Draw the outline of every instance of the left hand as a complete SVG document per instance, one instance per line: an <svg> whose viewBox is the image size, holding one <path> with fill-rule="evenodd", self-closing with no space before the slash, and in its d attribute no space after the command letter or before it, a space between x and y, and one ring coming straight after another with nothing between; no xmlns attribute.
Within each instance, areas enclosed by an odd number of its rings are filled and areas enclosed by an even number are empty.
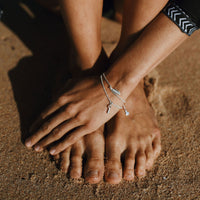
<svg viewBox="0 0 200 200"><path fill-rule="evenodd" d="M65 92L41 114L38 121L43 121L43 122L39 129L31 136L27 139L25 143L27 147L31 147L35 145L35 151L42 151L44 147L56 141L60 140L55 146L55 144L51 147L50 152L52 155L56 155L68 147L76 142L85 135L93 132L99 128L103 125L117 113L120 110L113 105L109 114L106 113L107 109L108 101L106 97L100 82L99 77L100 76L96 76L83 79L72 85L71 89ZM109 93L113 101L116 101L115 96Z"/></svg>

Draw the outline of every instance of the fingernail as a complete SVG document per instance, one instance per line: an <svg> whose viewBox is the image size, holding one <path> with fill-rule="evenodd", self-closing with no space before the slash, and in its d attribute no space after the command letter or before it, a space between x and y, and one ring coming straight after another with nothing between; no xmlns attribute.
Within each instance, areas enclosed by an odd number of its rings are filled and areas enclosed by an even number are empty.
<svg viewBox="0 0 200 200"><path fill-rule="evenodd" d="M114 179L119 177L119 175L115 172L111 172L108 174L108 178Z"/></svg>
<svg viewBox="0 0 200 200"><path fill-rule="evenodd" d="M51 149L50 152L51 155L53 155L57 152L56 151L55 149Z"/></svg>
<svg viewBox="0 0 200 200"><path fill-rule="evenodd" d="M27 140L25 143L26 147L31 147L32 145L31 141Z"/></svg>
<svg viewBox="0 0 200 200"><path fill-rule="evenodd" d="M98 176L98 171L97 170L93 170L86 173L88 174L86 176L90 178L97 178Z"/></svg>
<svg viewBox="0 0 200 200"><path fill-rule="evenodd" d="M35 151L41 151L42 150L40 146L36 146L34 147Z"/></svg>

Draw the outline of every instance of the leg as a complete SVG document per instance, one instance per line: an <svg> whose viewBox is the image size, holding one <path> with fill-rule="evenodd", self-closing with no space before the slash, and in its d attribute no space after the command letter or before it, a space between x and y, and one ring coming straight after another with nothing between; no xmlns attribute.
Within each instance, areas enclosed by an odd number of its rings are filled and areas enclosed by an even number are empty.
<svg viewBox="0 0 200 200"><path fill-rule="evenodd" d="M100 31L101 25L102 8L103 2L102 0L99 1L87 0L87 2L84 0L60 0L61 10L69 35L71 38L76 62L71 70L74 78L81 72L90 70L91 68L93 69L92 73L99 73L99 71L104 70L99 67L106 66L108 60L106 55L102 48ZM82 173L82 157L85 153L86 157L86 163L84 167L84 176L87 181L91 183L96 183L100 181L103 177L104 171L104 146L103 127L93 133L84 137L81 141L72 145L71 150L71 158L69 159L70 150L66 149L62 154L61 169L66 172L68 171L68 167L69 165L69 170L71 178L80 178Z"/></svg>
<svg viewBox="0 0 200 200"><path fill-rule="evenodd" d="M89 72L94 74L98 73L103 70L101 66L106 66L108 62L108 59L103 49L102 48L100 30L101 24L102 8L103 0L96 1L92 0L75 0L60 0L60 6L62 14L70 39L72 42L73 54L72 59L76 61L72 66L71 70L73 78L75 78L78 76L83 76L84 72ZM103 127L91 134L84 137L79 141L64 151L59 155L56 156L57 159L60 158L60 167L64 172L68 172L72 178L80 178L82 174L82 159L83 155L86 155L86 163L84 167L84 176L88 182L92 183L96 183L100 181L103 177L104 171L104 144ZM40 143L39 144L40 149L37 148L38 146L35 147L36 150L40 150L50 143L51 142L47 140Z"/></svg>
<svg viewBox="0 0 200 200"><path fill-rule="evenodd" d="M143 80L141 82L127 100L127 105L131 114L129 117L125 117L123 112L120 112L110 120L107 124L108 131L106 139L106 154L107 158L105 176L106 180L111 183L117 183L121 181L122 176L127 180L134 180L134 173L139 177L143 177L145 174L145 170L151 168L155 159L159 154L161 146L160 145L160 134L155 116L154 117L153 111L148 102L145 95L143 85ZM127 49L130 44L134 42L145 27L151 22L164 6L167 1L163 1L155 0L150 2L138 0L125 0L124 5L123 20L121 36L119 43L113 52L110 59L111 64ZM124 165L122 171L121 157L124 152ZM152 10L152 4L157 4L157 9Z"/></svg>

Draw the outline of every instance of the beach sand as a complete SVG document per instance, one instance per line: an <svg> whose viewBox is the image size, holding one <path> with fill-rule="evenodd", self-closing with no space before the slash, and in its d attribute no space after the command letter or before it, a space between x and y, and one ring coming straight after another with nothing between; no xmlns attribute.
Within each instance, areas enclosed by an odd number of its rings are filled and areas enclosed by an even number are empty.
<svg viewBox="0 0 200 200"><path fill-rule="evenodd" d="M83 179L75 180L70 179L58 169L57 165L47 152L37 153L26 148L23 143L28 134L28 127L40 111L50 102L52 86L55 82L54 74L60 69L68 65L67 55L69 44L66 40L66 33L62 20L44 10L31 0L28 6L17 1L3 0L4 16L0 25L0 196L1 200L13 199L69 200L75 199L126 200L155 200L178 199L183 200L200 199L200 86L200 35L197 31L191 38L186 41L153 71L149 75L146 79L146 88L149 100L156 113L162 133L162 151L153 168L143 180L131 182L122 181L119 185L111 185L102 181L100 184L92 185L85 183ZM119 39L120 25L107 19L102 20L102 42L109 55Z"/></svg>

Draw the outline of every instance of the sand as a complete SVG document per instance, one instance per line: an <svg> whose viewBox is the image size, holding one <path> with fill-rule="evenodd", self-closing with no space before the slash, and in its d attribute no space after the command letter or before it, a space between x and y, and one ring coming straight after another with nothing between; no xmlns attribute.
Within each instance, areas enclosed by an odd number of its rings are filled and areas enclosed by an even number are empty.
<svg viewBox="0 0 200 200"><path fill-rule="evenodd" d="M51 86L55 83L54 75L56 70L68 64L67 53L69 45L65 39L65 28L60 18L56 17L45 11L32 1L28 1L30 10L23 4L18 1L2 0L5 12L3 20L0 24L0 199L4 200L11 199L29 199L33 200L38 199L50 200L85 199L115 200L120 199L146 200L169 199L200 199L200 87L200 61L199 57L200 47L200 35L197 31L191 38L184 43L153 71L149 75L146 80L149 100L155 111L162 133L162 151L153 168L143 180L131 182L122 181L119 185L110 185L104 182L96 185L86 184L83 179L77 181L70 179L63 173L59 171L56 164L47 152L39 153L26 149L23 142L28 133L28 127L39 112L50 101ZM120 25L107 19L102 20L102 39L104 47L109 54L117 43L120 32Z"/></svg>

